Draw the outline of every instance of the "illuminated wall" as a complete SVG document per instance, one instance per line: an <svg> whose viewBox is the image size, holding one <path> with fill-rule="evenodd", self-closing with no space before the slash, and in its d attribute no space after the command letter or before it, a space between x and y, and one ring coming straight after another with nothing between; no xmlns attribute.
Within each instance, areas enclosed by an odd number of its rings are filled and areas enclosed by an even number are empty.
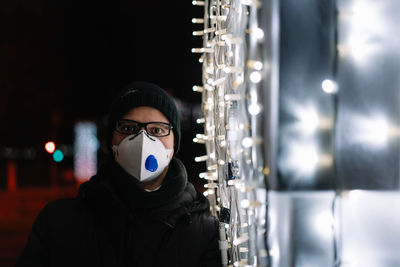
<svg viewBox="0 0 400 267"><path fill-rule="evenodd" d="M195 161L206 161L207 170L199 176L207 180L205 193L212 204L212 211L220 220L220 245L223 264L227 266L314 266L389 267L400 266L400 230L399 158L400 40L398 33L400 2L393 0L382 1L364 0L263 0L193 1L194 5L204 9L204 16L193 20L197 28L192 34L203 40L203 47L193 49L203 66L203 82L192 89L202 94L202 108L205 118L199 118L199 123L204 123L204 131L193 140L206 146L207 155L199 156Z"/></svg>

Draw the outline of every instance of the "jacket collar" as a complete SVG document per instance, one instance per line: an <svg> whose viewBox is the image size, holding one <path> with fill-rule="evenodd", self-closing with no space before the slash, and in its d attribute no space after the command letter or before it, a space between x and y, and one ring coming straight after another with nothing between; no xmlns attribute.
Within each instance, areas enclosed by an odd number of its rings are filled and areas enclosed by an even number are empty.
<svg viewBox="0 0 400 267"><path fill-rule="evenodd" d="M164 217L164 215L183 206L189 206L197 197L197 193L192 184L188 183L186 170L182 162L176 158L172 158L169 168L162 186L159 190L152 192L148 192L139 187L132 176L127 173L114 161L110 161L104 164L99 170L97 174L81 186L79 194L81 196L89 197L89 202L104 209L108 207L113 209L117 206L123 206L131 212L144 214L151 213L153 217Z"/></svg>
<svg viewBox="0 0 400 267"><path fill-rule="evenodd" d="M116 192L120 196L122 200L131 210L156 209L170 209L169 206L174 205L177 200L179 200L187 185L187 175L185 167L179 159L173 158L170 163L166 176L160 189L156 191L149 192L139 187L133 177L123 170L117 162L110 162L110 165L106 167L104 175L108 178L108 183Z"/></svg>

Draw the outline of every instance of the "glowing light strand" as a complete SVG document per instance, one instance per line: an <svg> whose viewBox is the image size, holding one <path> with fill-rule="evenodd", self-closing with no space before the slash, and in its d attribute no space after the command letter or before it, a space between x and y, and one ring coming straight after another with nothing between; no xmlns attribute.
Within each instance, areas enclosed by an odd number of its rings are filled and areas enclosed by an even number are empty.
<svg viewBox="0 0 400 267"><path fill-rule="evenodd" d="M202 86L195 86L193 90L202 93L202 108L204 117L199 119L204 125L204 134L198 134L193 142L205 144L207 155L196 158L196 161L205 160L208 171L199 175L207 180L205 194L211 202L211 212L220 219L220 246L223 266L240 266L244 263L248 266L262 266L267 261L259 259L266 256L263 235L265 228L265 189L264 178L266 174L263 157L262 123L262 112L263 108L260 95L262 80L264 75L260 49L260 44L264 37L264 32L259 28L257 14L261 5L259 1L245 1L241 0L223 1L204 1L204 8L203 29L214 29L212 30L194 31L196 36L203 38L203 48L192 49L193 53L201 53L202 75ZM202 24L196 19L196 24Z"/></svg>

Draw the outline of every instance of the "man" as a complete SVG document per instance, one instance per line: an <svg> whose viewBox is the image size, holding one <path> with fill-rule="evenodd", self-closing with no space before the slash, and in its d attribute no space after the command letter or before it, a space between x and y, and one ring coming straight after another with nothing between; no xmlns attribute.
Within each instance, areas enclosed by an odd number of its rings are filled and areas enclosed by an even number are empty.
<svg viewBox="0 0 400 267"><path fill-rule="evenodd" d="M140 267L153 266L181 266L185 267L202 266L220 266L220 255L218 247L218 221L210 214L208 200L188 182L185 168L179 159L173 156L178 152L181 137L179 116L175 104L168 94L155 84L144 82L135 82L128 85L112 104L107 122L107 146L113 156L111 160L105 162L96 175L80 187L78 195L75 199L62 199L48 204L40 213L34 224L27 244L18 261L16 266L136 266Z"/></svg>

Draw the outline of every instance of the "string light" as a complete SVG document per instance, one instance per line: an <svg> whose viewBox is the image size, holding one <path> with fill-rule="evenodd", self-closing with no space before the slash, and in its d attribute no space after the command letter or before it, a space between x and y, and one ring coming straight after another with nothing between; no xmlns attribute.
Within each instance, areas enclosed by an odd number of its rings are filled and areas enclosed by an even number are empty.
<svg viewBox="0 0 400 267"><path fill-rule="evenodd" d="M216 183L207 183L209 184L205 184L204 187L207 188L218 188L218 184Z"/></svg>
<svg viewBox="0 0 400 267"><path fill-rule="evenodd" d="M230 66L228 67L224 67L223 70L226 74L227 73L242 72L243 72L243 69L240 67L236 67Z"/></svg>
<svg viewBox="0 0 400 267"><path fill-rule="evenodd" d="M252 146L254 142L253 143L253 139L249 137L245 137L242 141L242 143L243 147L248 148Z"/></svg>
<svg viewBox="0 0 400 267"><path fill-rule="evenodd" d="M254 46L254 39L259 45L264 37L264 31L259 27L257 13L252 10L260 8L261 2L257 0L225 1L204 1L204 29L210 30L195 31L195 36L203 37L203 47L191 49L193 53L201 53L202 75L203 84L200 90L192 90L202 92L202 108L204 117L196 121L204 124L204 133L197 135L192 141L205 144L207 155L196 157L195 162L205 161L207 170L198 176L208 181L204 194L209 199L212 213L219 216L217 212L229 210L235 216L225 221L221 217L220 228L220 242L229 243L230 249L237 245L240 253L256 255L256 258L248 259L243 255L235 253L228 255L227 249L221 249L221 254L224 266L243 266L257 262L257 257L266 257L264 242L260 240L250 240L252 242L258 242L258 246L248 247L249 240L265 234L265 217L259 218L264 213L263 208L266 199L259 199L262 194L258 194L255 190L265 190L265 184L253 184L252 176L265 176L264 167L256 167L263 159L260 152L263 148L261 134L257 132L252 132L250 125L262 129L259 118L262 114L263 107L258 99L262 99L260 86L264 74L263 70L264 64L260 59L253 56L261 53L262 46ZM251 228L258 229L256 237L250 237L247 231ZM202 20L194 19L192 23L197 23ZM266 166L263 162L259 166ZM250 101L246 98L250 95Z"/></svg>
<svg viewBox="0 0 400 267"><path fill-rule="evenodd" d="M261 111L261 106L257 103L253 103L249 106L248 110L251 115L258 115Z"/></svg>
<svg viewBox="0 0 400 267"><path fill-rule="evenodd" d="M205 144L205 140L197 138L193 138L193 141L194 143Z"/></svg>
<svg viewBox="0 0 400 267"><path fill-rule="evenodd" d="M204 19L202 18L193 18L192 21L193 24L203 24L204 23Z"/></svg>
<svg viewBox="0 0 400 267"><path fill-rule="evenodd" d="M191 52L194 53L212 53L213 51L213 49L209 48L192 48Z"/></svg>
<svg viewBox="0 0 400 267"><path fill-rule="evenodd" d="M249 32L247 33L254 35L255 38L258 39L262 39L264 37L264 33L262 29L258 28L252 28L246 31Z"/></svg>
<svg viewBox="0 0 400 267"><path fill-rule="evenodd" d="M239 94L228 94L224 96L225 100L228 101L237 101L241 100L242 96Z"/></svg>
<svg viewBox="0 0 400 267"><path fill-rule="evenodd" d="M247 199L243 199L241 202L241 207L245 209L249 207L250 205L250 201Z"/></svg>
<svg viewBox="0 0 400 267"><path fill-rule="evenodd" d="M205 118L198 118L196 121L197 124L200 124L205 123Z"/></svg>
<svg viewBox="0 0 400 267"><path fill-rule="evenodd" d="M194 36L200 36L204 35L204 31L193 31L192 34Z"/></svg>
<svg viewBox="0 0 400 267"><path fill-rule="evenodd" d="M209 159L209 156L208 155L204 155L204 156L195 157L195 161L198 162L207 161L205 160Z"/></svg>
<svg viewBox="0 0 400 267"><path fill-rule="evenodd" d="M253 60L248 60L247 63L247 67L250 68L257 70L262 70L263 66L262 62Z"/></svg>
<svg viewBox="0 0 400 267"><path fill-rule="evenodd" d="M204 6L205 4L205 2L203 1L192 1L192 5L199 6Z"/></svg>
<svg viewBox="0 0 400 267"><path fill-rule="evenodd" d="M249 77L252 82L255 83L259 83L261 81L262 77L260 72L258 71L253 71L252 73L251 71L250 77Z"/></svg>
<svg viewBox="0 0 400 267"><path fill-rule="evenodd" d="M338 89L338 88L337 84L334 81L327 79L322 82L322 89L327 93L332 94L337 93Z"/></svg>
<svg viewBox="0 0 400 267"><path fill-rule="evenodd" d="M214 33L217 35L222 35L227 33L227 29L222 29L217 31Z"/></svg>
<svg viewBox="0 0 400 267"><path fill-rule="evenodd" d="M193 86L193 88L192 88L194 92L203 92L203 87L201 86Z"/></svg>

